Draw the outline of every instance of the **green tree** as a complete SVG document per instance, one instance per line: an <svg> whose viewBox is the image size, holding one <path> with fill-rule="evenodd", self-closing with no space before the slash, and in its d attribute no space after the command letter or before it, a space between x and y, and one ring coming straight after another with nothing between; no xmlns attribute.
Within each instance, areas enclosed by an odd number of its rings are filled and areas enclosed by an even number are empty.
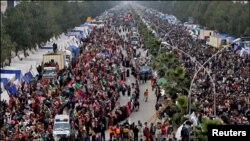
<svg viewBox="0 0 250 141"><path fill-rule="evenodd" d="M208 132L208 126L211 125L222 125L223 123L221 119L217 118L213 119L209 119L208 117L203 117L202 119L202 123L199 125L195 126L193 132L194 130L194 136L190 137L197 140L207 141L208 140L207 136Z"/></svg>
<svg viewBox="0 0 250 141"><path fill-rule="evenodd" d="M9 65L11 62L11 51L15 49L17 45L16 44L16 43L11 41L10 37L7 33L6 35L5 27L1 27L1 36L2 34L1 39L1 66L4 66L3 62L4 63L6 59L8 59L8 63L10 63L6 65Z"/></svg>

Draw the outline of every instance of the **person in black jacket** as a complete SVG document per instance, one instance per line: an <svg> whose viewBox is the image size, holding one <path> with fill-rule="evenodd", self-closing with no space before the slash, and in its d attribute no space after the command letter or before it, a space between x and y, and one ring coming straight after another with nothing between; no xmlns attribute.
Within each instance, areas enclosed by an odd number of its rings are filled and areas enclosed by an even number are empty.
<svg viewBox="0 0 250 141"><path fill-rule="evenodd" d="M130 85L128 85L127 90L127 95L130 96L131 94L131 89Z"/></svg>

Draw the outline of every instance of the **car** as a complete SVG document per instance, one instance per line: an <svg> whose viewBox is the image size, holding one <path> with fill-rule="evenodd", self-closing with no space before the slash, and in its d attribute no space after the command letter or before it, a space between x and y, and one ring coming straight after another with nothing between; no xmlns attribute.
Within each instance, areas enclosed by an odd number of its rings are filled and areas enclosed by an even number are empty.
<svg viewBox="0 0 250 141"><path fill-rule="evenodd" d="M71 130L70 121L70 116L68 115L56 115L54 120L53 133L53 137L55 141L57 141L61 139L65 139L66 138L72 140L74 138L74 134L72 128Z"/></svg>
<svg viewBox="0 0 250 141"><path fill-rule="evenodd" d="M148 80L149 79L150 79L153 73L152 68L149 66L141 66L139 69L139 75L141 79L144 74Z"/></svg>
<svg viewBox="0 0 250 141"><path fill-rule="evenodd" d="M130 40L131 38L131 45L139 45L140 41L140 40L139 36L131 36Z"/></svg>

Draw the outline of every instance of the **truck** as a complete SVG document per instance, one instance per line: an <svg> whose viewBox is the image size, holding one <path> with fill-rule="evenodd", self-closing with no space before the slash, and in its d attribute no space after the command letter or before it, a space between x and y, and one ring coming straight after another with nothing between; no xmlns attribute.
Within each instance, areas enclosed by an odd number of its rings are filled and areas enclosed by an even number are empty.
<svg viewBox="0 0 250 141"><path fill-rule="evenodd" d="M56 115L54 120L53 133L53 137L55 141L64 140L74 140L74 131L70 123L70 116L68 115Z"/></svg>
<svg viewBox="0 0 250 141"><path fill-rule="evenodd" d="M70 55L66 52L56 51L58 52L48 53L43 55L43 77L51 78L56 77L58 71L62 70L67 67L68 67L71 60L71 59Z"/></svg>

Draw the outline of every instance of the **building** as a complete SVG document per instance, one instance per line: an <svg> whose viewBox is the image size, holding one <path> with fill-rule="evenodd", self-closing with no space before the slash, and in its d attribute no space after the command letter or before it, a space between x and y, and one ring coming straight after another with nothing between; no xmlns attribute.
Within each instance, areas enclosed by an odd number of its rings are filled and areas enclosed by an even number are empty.
<svg viewBox="0 0 250 141"><path fill-rule="evenodd" d="M220 34L222 35L214 35L210 36L208 44L209 45L213 47L215 47L220 48L231 44L231 43L234 39L234 37L229 37L229 36L225 34Z"/></svg>
<svg viewBox="0 0 250 141"><path fill-rule="evenodd" d="M200 32L199 39L203 40L207 40L210 36L213 36L215 32L212 30L207 30L201 29Z"/></svg>

